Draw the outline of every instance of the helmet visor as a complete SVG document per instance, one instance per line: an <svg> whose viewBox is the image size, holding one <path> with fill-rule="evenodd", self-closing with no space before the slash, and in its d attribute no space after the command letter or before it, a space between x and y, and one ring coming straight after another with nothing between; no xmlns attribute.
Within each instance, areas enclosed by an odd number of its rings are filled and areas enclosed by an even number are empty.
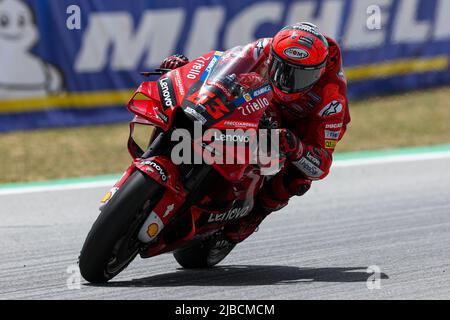
<svg viewBox="0 0 450 320"><path fill-rule="evenodd" d="M269 76L273 85L279 89L286 93L297 93L309 88L315 84L320 78L325 67L325 63L318 66L311 67L297 66L283 61L273 53L273 60L269 70Z"/></svg>

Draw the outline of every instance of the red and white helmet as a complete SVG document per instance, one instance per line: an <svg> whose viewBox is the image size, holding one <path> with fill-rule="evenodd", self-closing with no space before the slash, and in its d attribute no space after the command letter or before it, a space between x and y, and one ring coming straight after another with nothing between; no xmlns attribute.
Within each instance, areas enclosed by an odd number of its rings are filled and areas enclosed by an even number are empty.
<svg viewBox="0 0 450 320"><path fill-rule="evenodd" d="M286 26L274 36L270 50L269 61L269 75L276 97L282 101L286 102L296 100L305 94L321 77L324 74L329 51L328 43L326 39L320 32L317 26L310 23L303 22L292 25Z"/></svg>

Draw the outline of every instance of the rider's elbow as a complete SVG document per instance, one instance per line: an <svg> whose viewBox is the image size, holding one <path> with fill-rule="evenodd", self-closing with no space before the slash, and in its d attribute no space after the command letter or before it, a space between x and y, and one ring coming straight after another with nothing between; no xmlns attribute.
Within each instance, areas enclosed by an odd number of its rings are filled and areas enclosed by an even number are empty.
<svg viewBox="0 0 450 320"><path fill-rule="evenodd" d="M332 155L327 150L320 148L307 148L299 159L292 162L295 167L308 179L313 180L320 180L325 178L329 173L331 167L332 161Z"/></svg>

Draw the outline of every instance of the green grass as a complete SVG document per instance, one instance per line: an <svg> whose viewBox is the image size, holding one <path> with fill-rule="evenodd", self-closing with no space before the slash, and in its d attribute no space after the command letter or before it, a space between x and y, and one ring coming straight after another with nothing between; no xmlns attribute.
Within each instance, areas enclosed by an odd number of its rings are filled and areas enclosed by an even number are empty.
<svg viewBox="0 0 450 320"><path fill-rule="evenodd" d="M350 107L352 120L345 137L338 146L336 151L346 151L380 149L410 146L415 146L445 143L450 142L450 86L445 88L433 89L408 93L399 95L374 98L350 103Z"/></svg>
<svg viewBox="0 0 450 320"><path fill-rule="evenodd" d="M127 151L128 123L112 125L75 128L42 130L29 132L17 132L0 135L0 183L43 180L72 177L121 173L129 164L131 159ZM441 88L350 102L352 121L344 138L337 146L336 152L394 148L398 147L450 143L450 87Z"/></svg>

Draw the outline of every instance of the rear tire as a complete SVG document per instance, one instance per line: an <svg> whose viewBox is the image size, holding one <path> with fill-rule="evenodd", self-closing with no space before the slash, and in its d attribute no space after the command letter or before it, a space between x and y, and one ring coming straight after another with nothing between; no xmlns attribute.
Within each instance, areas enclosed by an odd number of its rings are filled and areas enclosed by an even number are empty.
<svg viewBox="0 0 450 320"><path fill-rule="evenodd" d="M79 257L79 266L82 277L92 283L104 283L113 278L129 265L138 253L142 243L137 238L137 234L150 211L159 200L161 187L160 185L140 171L136 171L131 175L105 206L92 227L85 241Z"/></svg>
<svg viewBox="0 0 450 320"><path fill-rule="evenodd" d="M222 261L233 249L236 245L225 240L221 237L216 237L206 240L193 240L185 246L174 251L173 255L176 260L182 267L187 269L204 268L210 268Z"/></svg>

